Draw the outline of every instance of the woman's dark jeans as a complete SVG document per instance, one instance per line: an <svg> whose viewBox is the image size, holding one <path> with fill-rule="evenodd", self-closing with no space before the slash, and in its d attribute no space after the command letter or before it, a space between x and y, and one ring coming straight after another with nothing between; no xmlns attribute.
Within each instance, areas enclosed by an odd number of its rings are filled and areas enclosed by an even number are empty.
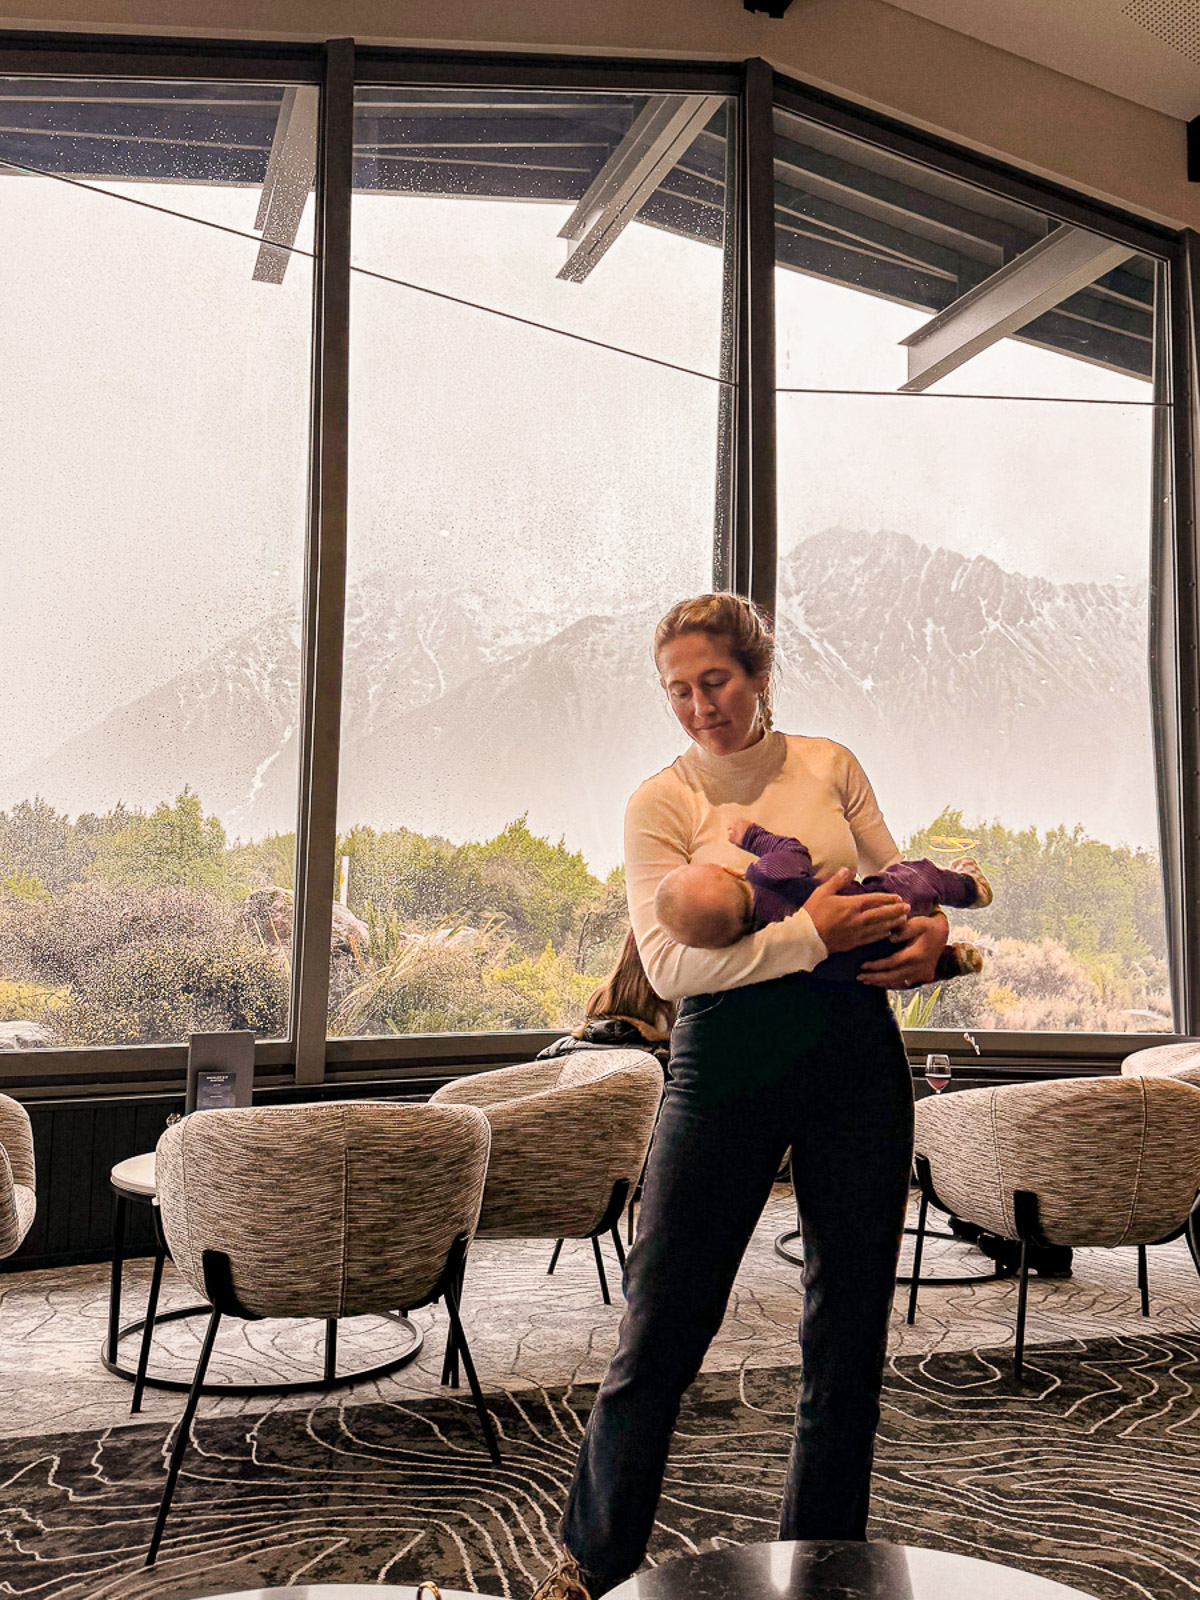
<svg viewBox="0 0 1200 1600"><path fill-rule="evenodd" d="M619 1344L589 1419L561 1531L565 1545L603 1593L637 1569L646 1551L679 1404L721 1323L739 1264L789 1144L805 1262L801 1385L780 1526L782 1539L864 1539L886 1337L907 1196L912 1146L912 1087L904 1049L884 992L857 984L823 986L799 975L684 1001L672 1038L670 1078L647 1167L636 1241L629 1255Z"/></svg>

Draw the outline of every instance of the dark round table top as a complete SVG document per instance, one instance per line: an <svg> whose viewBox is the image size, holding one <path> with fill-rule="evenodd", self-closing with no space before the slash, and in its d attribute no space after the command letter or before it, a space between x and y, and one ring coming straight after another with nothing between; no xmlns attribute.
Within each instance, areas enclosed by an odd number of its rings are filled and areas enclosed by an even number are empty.
<svg viewBox="0 0 1200 1600"><path fill-rule="evenodd" d="M774 1542L670 1560L610 1591L604 1600L1094 1600L1081 1591L1011 1567L950 1553L878 1542L862 1543Z"/></svg>

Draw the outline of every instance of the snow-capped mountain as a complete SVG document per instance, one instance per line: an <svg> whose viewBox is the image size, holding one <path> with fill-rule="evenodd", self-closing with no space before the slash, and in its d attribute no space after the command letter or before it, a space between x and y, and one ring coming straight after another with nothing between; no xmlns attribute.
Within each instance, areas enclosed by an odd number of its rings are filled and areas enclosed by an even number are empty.
<svg viewBox="0 0 1200 1600"><path fill-rule="evenodd" d="M861 757L897 836L928 821L946 804L1013 825L1081 822L1107 842L1154 842L1154 808L1146 678L1145 589L1134 585L1052 584L894 534L865 535L834 528L805 540L780 563L777 724L790 731L829 734ZM384 571L361 582L348 597L340 813L343 825L407 826L456 838L485 836L525 811L533 828L578 847L598 870L619 859L623 802L637 782L674 758L684 743L657 687L648 651L657 605L617 616L498 614L489 596L406 587L403 575ZM117 800L149 806L189 784L235 837L294 825L300 640L296 620L278 615L229 642L197 669L113 713L4 785L3 803L38 793L70 812L105 809Z"/></svg>
<svg viewBox="0 0 1200 1600"><path fill-rule="evenodd" d="M1059 584L1003 570L995 561L922 546L903 534L859 535L831 529L802 543L780 564L778 725L798 731L827 733L854 748L870 775L897 836L930 820L949 803L973 817L1042 827L1080 822L1104 841L1154 844L1156 831L1147 665L1146 591L1144 584Z"/></svg>

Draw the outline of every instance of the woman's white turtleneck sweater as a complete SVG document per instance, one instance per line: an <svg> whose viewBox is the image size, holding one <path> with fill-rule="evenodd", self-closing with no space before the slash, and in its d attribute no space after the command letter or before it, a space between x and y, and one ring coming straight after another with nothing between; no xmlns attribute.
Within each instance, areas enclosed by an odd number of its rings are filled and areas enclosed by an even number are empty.
<svg viewBox="0 0 1200 1600"><path fill-rule="evenodd" d="M625 817L626 886L632 929L651 985L664 1000L735 988L814 968L828 953L805 909L726 947L712 951L678 945L657 923L653 905L658 884L667 873L694 860L744 867L754 858L728 841L727 830L736 817L747 817L772 832L799 838L811 852L816 874L823 877L843 866L859 872L878 872L900 858L863 769L850 751L829 739L772 733L733 755L714 755L694 743L671 765L643 783L630 798Z"/></svg>

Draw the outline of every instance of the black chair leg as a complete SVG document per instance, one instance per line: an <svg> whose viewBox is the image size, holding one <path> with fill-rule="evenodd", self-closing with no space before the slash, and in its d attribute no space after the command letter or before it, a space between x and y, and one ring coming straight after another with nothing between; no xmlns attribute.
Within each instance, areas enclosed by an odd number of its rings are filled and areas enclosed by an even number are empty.
<svg viewBox="0 0 1200 1600"><path fill-rule="evenodd" d="M1138 1245L1138 1284L1141 1301L1141 1313L1145 1318L1150 1316L1148 1281L1148 1266L1146 1245Z"/></svg>
<svg viewBox="0 0 1200 1600"><path fill-rule="evenodd" d="M1021 1250L1019 1270L1019 1289L1014 1351L1014 1378L1020 1382L1023 1374L1023 1351L1025 1330L1028 1278L1028 1245L1024 1238L1021 1242Z"/></svg>
<svg viewBox="0 0 1200 1600"><path fill-rule="evenodd" d="M443 1386L459 1387L459 1349L455 1321L451 1318L444 1355L441 1382ZM457 1274L456 1289L456 1309L460 1307L465 1279L465 1260Z"/></svg>
<svg viewBox="0 0 1200 1600"><path fill-rule="evenodd" d="M336 1380L337 1340L338 1323L336 1318L328 1318L325 1325L324 1358L324 1368L323 1375L325 1383L332 1385Z"/></svg>
<svg viewBox="0 0 1200 1600"><path fill-rule="evenodd" d="M494 1464L501 1465L501 1456L493 1424L484 1400L462 1326L458 1293L454 1286L447 1286L445 1297L456 1352L460 1354L475 1408L477 1412L489 1454Z"/></svg>
<svg viewBox="0 0 1200 1600"><path fill-rule="evenodd" d="M620 1236L618 1225L614 1225L611 1235L622 1273L624 1273L626 1266L626 1254Z"/></svg>
<svg viewBox="0 0 1200 1600"><path fill-rule="evenodd" d="M603 1300L606 1305L611 1305L612 1303L605 1272L600 1244L598 1235L592 1235L592 1242L596 1265L601 1287Z"/></svg>
<svg viewBox="0 0 1200 1600"><path fill-rule="evenodd" d="M124 1195L116 1191L114 1209L113 1238L113 1252L111 1265L107 1357L111 1364L117 1361L118 1353L125 1233L125 1223L127 1203Z"/></svg>
<svg viewBox="0 0 1200 1600"><path fill-rule="evenodd" d="M919 1210L917 1232L915 1238L907 1318L907 1324L912 1325L915 1319L928 1206L927 1194L922 1189Z"/></svg>
<svg viewBox="0 0 1200 1600"><path fill-rule="evenodd" d="M559 1238L554 1247L549 1265L547 1269L547 1275L553 1275L564 1243L564 1238Z"/></svg>
<svg viewBox="0 0 1200 1600"><path fill-rule="evenodd" d="M153 1565L160 1545L195 1413L221 1318L221 1312L213 1308L183 1415L180 1420L168 1467L167 1479L157 1516L145 1564L147 1568Z"/></svg>
<svg viewBox="0 0 1200 1600"><path fill-rule="evenodd" d="M1185 1228L1185 1237L1193 1263L1199 1275L1200 1273L1200 1241L1197 1237L1197 1221L1196 1210L1189 1215Z"/></svg>
<svg viewBox="0 0 1200 1600"><path fill-rule="evenodd" d="M460 1383L459 1358L459 1349L453 1325L448 1328L441 1378L442 1386L458 1387Z"/></svg>
<svg viewBox="0 0 1200 1600"><path fill-rule="evenodd" d="M139 1413L141 1409L149 1356L152 1342L166 1251L161 1248L156 1249L150 1287L146 1306L140 1350L131 1406L131 1413Z"/></svg>

